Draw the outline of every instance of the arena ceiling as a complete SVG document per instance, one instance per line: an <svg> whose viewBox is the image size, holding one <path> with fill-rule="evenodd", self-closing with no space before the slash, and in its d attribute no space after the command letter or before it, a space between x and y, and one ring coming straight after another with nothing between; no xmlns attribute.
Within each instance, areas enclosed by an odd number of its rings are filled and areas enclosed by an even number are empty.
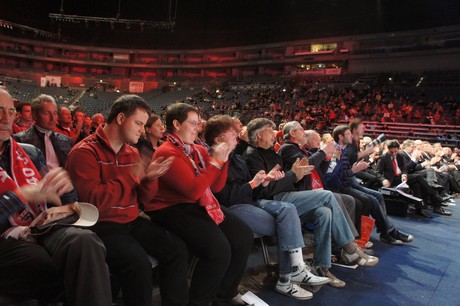
<svg viewBox="0 0 460 306"><path fill-rule="evenodd" d="M61 37L64 42L90 45L163 49L189 49L234 46L336 36L398 31L460 24L460 0L349 0L176 0L173 4L177 2L177 8L173 6L174 30L141 29L137 26L118 25L114 26L92 23L61 23ZM49 13L60 13L61 0L1 0L0 5L0 19L56 33L58 29L58 23L49 19ZM122 18L160 21L168 20L169 0L122 0L120 10ZM117 14L119 0L63 0L64 14L113 18ZM0 28L1 32L11 35L27 35L24 31L18 32Z"/></svg>

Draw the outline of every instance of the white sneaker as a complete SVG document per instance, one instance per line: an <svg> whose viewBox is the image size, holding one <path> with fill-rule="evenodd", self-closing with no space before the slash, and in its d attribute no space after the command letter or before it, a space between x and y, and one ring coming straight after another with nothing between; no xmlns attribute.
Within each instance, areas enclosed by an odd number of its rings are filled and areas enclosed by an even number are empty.
<svg viewBox="0 0 460 306"><path fill-rule="evenodd" d="M317 276L310 272L309 269L308 265L305 265L302 271L296 275L292 274L291 275L291 282L297 284L304 284L316 286L319 285L323 285L329 283L331 280L327 277L325 277Z"/></svg>
<svg viewBox="0 0 460 306"><path fill-rule="evenodd" d="M347 264L356 264L360 266L367 267L371 267L376 265L379 261L377 257L365 254L357 245L356 250L353 254L347 254L343 248L341 251L341 260Z"/></svg>
<svg viewBox="0 0 460 306"><path fill-rule="evenodd" d="M307 300L312 298L313 294L310 292L300 287L299 285L290 283L288 286L279 286L278 283L275 287L275 291L276 291L282 294L299 300Z"/></svg>

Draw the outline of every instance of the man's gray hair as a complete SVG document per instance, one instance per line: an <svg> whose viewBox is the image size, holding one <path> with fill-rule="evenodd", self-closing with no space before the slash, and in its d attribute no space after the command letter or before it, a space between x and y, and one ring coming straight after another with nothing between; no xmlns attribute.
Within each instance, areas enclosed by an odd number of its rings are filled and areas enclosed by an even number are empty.
<svg viewBox="0 0 460 306"><path fill-rule="evenodd" d="M37 114L41 107L45 102L50 102L56 105L57 105L54 98L51 96L46 94L42 94L38 96L31 101L31 105L32 113L33 113Z"/></svg>
<svg viewBox="0 0 460 306"><path fill-rule="evenodd" d="M264 118L257 118L252 120L248 123L247 127L249 142L252 146L257 147L257 133L261 132L267 127L275 128L276 126L271 120Z"/></svg>
<svg viewBox="0 0 460 306"><path fill-rule="evenodd" d="M291 137L290 132L296 129L300 126L301 126L299 122L295 121L291 121L287 123L286 123L283 128L283 139L286 140L290 139Z"/></svg>
<svg viewBox="0 0 460 306"><path fill-rule="evenodd" d="M308 130L305 130L305 133L307 137L307 141L313 136L317 134L319 135L320 134L315 131L316 130L311 130L312 129Z"/></svg>
<svg viewBox="0 0 460 306"><path fill-rule="evenodd" d="M403 149L410 146L414 145L414 141L409 139L405 139L407 140L404 140L401 146L402 148Z"/></svg>

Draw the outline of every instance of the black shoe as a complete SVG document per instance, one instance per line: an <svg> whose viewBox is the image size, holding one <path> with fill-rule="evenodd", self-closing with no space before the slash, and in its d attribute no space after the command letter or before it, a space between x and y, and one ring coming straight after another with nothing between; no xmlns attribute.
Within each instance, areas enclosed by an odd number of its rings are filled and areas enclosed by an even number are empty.
<svg viewBox="0 0 460 306"><path fill-rule="evenodd" d="M438 190L444 190L444 186L434 183L431 183L429 184L430 186L431 187Z"/></svg>
<svg viewBox="0 0 460 306"><path fill-rule="evenodd" d="M396 229L394 229L394 230L390 232L391 237L392 237L397 240L399 240L405 243L407 243L413 241L414 238L413 235L407 234L400 231Z"/></svg>
<svg viewBox="0 0 460 306"><path fill-rule="evenodd" d="M437 206L433 208L433 213L434 213L447 216L451 216L453 212L445 211L443 207L441 207Z"/></svg>
<svg viewBox="0 0 460 306"><path fill-rule="evenodd" d="M424 217L425 218L434 218L431 215L425 212L421 209L417 209L415 212L415 215Z"/></svg>
<svg viewBox="0 0 460 306"><path fill-rule="evenodd" d="M389 234L387 233L383 234L380 234L380 240L383 242L389 243L395 245L402 245L403 243L402 241L394 238Z"/></svg>
<svg viewBox="0 0 460 306"><path fill-rule="evenodd" d="M440 203L444 201L442 197L438 195L434 194L436 195L432 195L431 202L434 203Z"/></svg>

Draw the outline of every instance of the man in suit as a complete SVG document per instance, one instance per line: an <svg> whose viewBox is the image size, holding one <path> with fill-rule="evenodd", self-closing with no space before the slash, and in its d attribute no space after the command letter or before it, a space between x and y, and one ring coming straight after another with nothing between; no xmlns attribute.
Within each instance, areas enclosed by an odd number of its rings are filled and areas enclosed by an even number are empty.
<svg viewBox="0 0 460 306"><path fill-rule="evenodd" d="M408 154L414 162L409 164L409 171L417 171L420 175L427 180L430 186L438 191L442 194L447 195L449 188L449 178L444 174L435 171L433 167L442 159L434 154L433 146L428 141L418 142L420 141L405 140L401 146L404 152Z"/></svg>
<svg viewBox="0 0 460 306"><path fill-rule="evenodd" d="M442 200L423 178L418 174L415 173L409 174L407 165L413 162L408 155L402 152L399 152L400 146L397 140L392 140L387 144L388 152L382 155L378 162L377 169L378 173L382 175L382 183L384 187L390 187L399 185L403 181L407 183L412 190L415 196L423 199L426 204L430 203L433 207L433 212L442 215L451 215L452 213L444 210L442 206ZM416 214L426 217L431 217L424 213L421 206L416 207Z"/></svg>

